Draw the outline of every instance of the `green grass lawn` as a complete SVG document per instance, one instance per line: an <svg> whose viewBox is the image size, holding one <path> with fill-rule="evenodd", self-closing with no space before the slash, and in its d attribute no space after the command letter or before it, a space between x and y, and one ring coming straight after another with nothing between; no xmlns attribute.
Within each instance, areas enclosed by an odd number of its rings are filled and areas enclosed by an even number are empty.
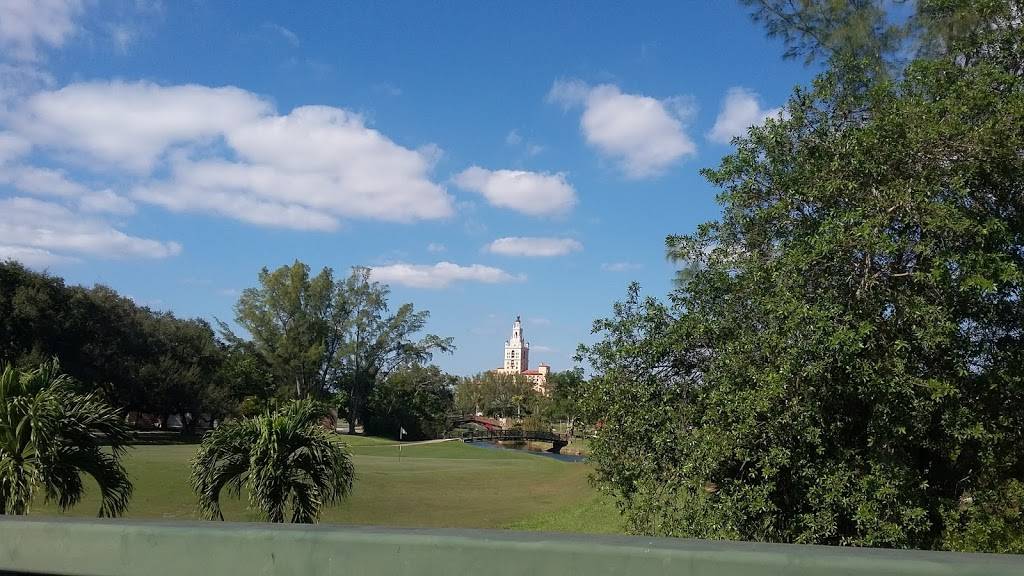
<svg viewBox="0 0 1024 576"><path fill-rule="evenodd" d="M321 522L419 527L510 528L532 530L599 532L619 532L622 526L614 506L598 497L587 481L590 466L580 463L568 463L522 452L480 449L458 442L398 446L390 439L344 436L353 454L357 477L351 497L341 504L324 510ZM196 519L196 501L189 484L189 462L197 450L197 445L142 445L131 448L124 462L136 487L126 518ZM223 502L227 520L256 520L245 508L245 502L225 495ZM79 516L93 516L98 508L97 491L91 489L80 504L65 514ZM33 507L32 514L60 514L54 505L39 502Z"/></svg>

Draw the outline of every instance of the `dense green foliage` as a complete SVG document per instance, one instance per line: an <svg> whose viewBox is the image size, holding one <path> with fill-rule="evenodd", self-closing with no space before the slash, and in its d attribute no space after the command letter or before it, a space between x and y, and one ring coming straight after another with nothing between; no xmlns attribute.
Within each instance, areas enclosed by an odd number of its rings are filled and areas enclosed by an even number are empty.
<svg viewBox="0 0 1024 576"><path fill-rule="evenodd" d="M244 290L236 306L238 323L252 336L250 340L237 336L221 322L222 341L202 319L183 319L144 307L102 285L91 288L67 285L59 278L31 271L16 262L0 262L0 359L25 369L56 356L81 392L99 391L110 403L126 411L133 425L167 424L172 415L182 416L183 431L190 433L203 417L213 421L244 413L250 416L286 400L310 396L334 403L344 399L353 423L364 418L366 402L378 381L384 381L393 369L429 360L434 352L454 350L451 339L428 335L418 337L430 315L406 303L390 313L387 287L370 280L367 268L356 268L345 280L335 281L329 268L314 276L302 262L259 273L260 287Z"/></svg>
<svg viewBox="0 0 1024 576"><path fill-rule="evenodd" d="M524 414L540 414L543 397L533 389L533 385L522 374L508 374L489 371L470 377L460 378L455 391L455 409L461 414L481 414L494 417L505 417L521 419Z"/></svg>
<svg viewBox="0 0 1024 576"><path fill-rule="evenodd" d="M20 368L29 368L55 357L60 358L62 367L86 393L99 388L111 403L130 412L142 412L159 416L166 422L167 415L191 413L194 417L203 412L224 413L220 373L222 351L209 324L199 319L181 319L140 306L103 285L90 288L65 285L61 279L30 271L15 262L0 263L0 361L7 361Z"/></svg>
<svg viewBox="0 0 1024 576"><path fill-rule="evenodd" d="M221 509L221 494L225 489L237 498L245 488L250 508L267 522L284 522L290 510L290 521L294 523L317 523L323 506L339 502L351 491L354 470L349 452L322 423L325 414L315 402L309 399L292 401L275 411L253 417L233 420L206 434L192 465L192 484L198 496L202 515L209 519L224 519Z"/></svg>
<svg viewBox="0 0 1024 576"><path fill-rule="evenodd" d="M512 418L518 425L531 430L545 430L564 425L564 431L573 434L582 413L580 398L585 389L582 370L549 373L546 383L546 394L539 393L524 375L487 372L459 379L455 387L454 402L455 411L462 415L477 414L500 418Z"/></svg>
<svg viewBox="0 0 1024 576"><path fill-rule="evenodd" d="M252 335L252 342L245 342L222 323L222 331L229 342L251 348L278 382L293 390L285 396L326 398L332 392L343 391L347 393L350 433L366 414L366 404L375 386L397 368L409 364L429 361L434 353L454 351L452 339L428 334L416 340L426 324L430 312L416 310L411 303L402 304L393 314L388 307L388 286L370 280L370 269L355 267L347 279L335 281L330 267L311 277L308 265L297 261L272 271L263 268L259 276L260 287L245 289L236 306L236 321Z"/></svg>
<svg viewBox="0 0 1024 576"><path fill-rule="evenodd" d="M54 502L63 511L80 502L84 492L83 474L95 481L101 494L99 516L119 516L126 510L133 487L121 463L129 433L121 413L104 402L96 393L80 394L73 391L70 378L62 373L56 360L30 370L18 371L8 364L0 374L0 514L28 514L36 492L41 491L45 500Z"/></svg>
<svg viewBox="0 0 1024 576"><path fill-rule="evenodd" d="M792 0L740 0L741 3L751 8L753 20L764 25L768 36L780 38L785 44L784 58L803 58L806 63L840 57L860 60L874 73L886 73L899 66L905 45L912 35L914 25L911 20L896 18L890 11L893 6L906 0L811 0L796 2Z"/></svg>
<svg viewBox="0 0 1024 576"><path fill-rule="evenodd" d="M581 369L550 373L547 379L547 388L549 392L544 411L546 418L552 423L559 423L564 422L566 431L571 437L575 433L577 424L582 414L581 397L586 389L586 383Z"/></svg>
<svg viewBox="0 0 1024 576"><path fill-rule="evenodd" d="M414 364L394 371L375 387L369 398L364 428L367 434L414 440L440 438L448 426L447 417L453 408L453 391L458 378L445 373L435 366L425 366ZM400 429L404 429L406 434L400 435Z"/></svg>
<svg viewBox="0 0 1024 576"><path fill-rule="evenodd" d="M632 531L677 536L873 546L1024 552L1024 176L1024 40L1019 3L999 0L918 2L918 24L948 23L922 44L942 51L924 53L895 75L879 75L873 64L838 51L810 90L798 89L787 106L788 118L752 129L706 178L721 188L722 217L689 235L668 238L669 256L688 265L668 303L641 298L635 286L610 318L594 323L604 339L581 352L596 372L587 390L588 418L599 426L591 445L599 483L617 496Z"/></svg>
<svg viewBox="0 0 1024 576"><path fill-rule="evenodd" d="M244 289L236 305L236 322L251 335L251 347L276 382L292 397L301 398L321 395L337 378L337 357L341 344L341 325L348 313L348 308L334 281L332 271L326 268L311 278L309 266L296 261L292 266L283 266L273 271L263 268L258 275L260 287ZM220 329L228 341L241 344L244 340L235 335L223 322Z"/></svg>

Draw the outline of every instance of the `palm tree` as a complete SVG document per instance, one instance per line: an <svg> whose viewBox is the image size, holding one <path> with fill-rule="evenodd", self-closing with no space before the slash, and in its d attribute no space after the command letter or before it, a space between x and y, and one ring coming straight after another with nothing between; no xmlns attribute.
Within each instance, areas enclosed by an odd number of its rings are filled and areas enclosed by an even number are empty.
<svg viewBox="0 0 1024 576"><path fill-rule="evenodd" d="M63 511L79 502L84 492L83 475L91 476L98 484L101 496L100 516L120 516L127 507L133 487L120 461L131 435L120 413L95 393L81 394L72 391L70 378L61 373L58 361L54 360L32 370L18 371L8 364L0 375L0 513L20 515L27 514L40 488L47 501L55 501Z"/></svg>
<svg viewBox="0 0 1024 576"><path fill-rule="evenodd" d="M249 506L269 522L284 522L287 509L291 511L291 522L317 523L323 505L338 502L350 493L354 476L354 470L350 455L344 445L332 438L332 434L320 423L325 411L312 400L297 400L289 403L273 412L229 422L206 435L193 462L192 482L199 499L200 512L208 519L224 519L220 504L220 494L226 488L230 494L239 497L243 486L248 494Z"/></svg>

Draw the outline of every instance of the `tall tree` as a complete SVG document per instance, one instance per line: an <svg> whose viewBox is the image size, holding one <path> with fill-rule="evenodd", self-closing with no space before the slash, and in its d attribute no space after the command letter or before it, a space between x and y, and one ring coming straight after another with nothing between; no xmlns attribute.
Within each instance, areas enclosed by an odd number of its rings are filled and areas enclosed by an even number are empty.
<svg viewBox="0 0 1024 576"><path fill-rule="evenodd" d="M400 429L406 430L405 439L437 438L443 434L447 426L447 418L453 407L453 392L457 378L440 370L437 366L415 364L397 369L386 378L377 384L368 401L365 431L371 434L398 437Z"/></svg>
<svg viewBox="0 0 1024 576"><path fill-rule="evenodd" d="M893 5L906 4L906 0L739 0L751 9L752 18L764 26L769 37L780 38L785 44L785 58L801 58L808 64L818 61L862 60L872 72L886 74L903 63L900 59L901 52L914 27L911 18L894 14Z"/></svg>
<svg viewBox="0 0 1024 576"><path fill-rule="evenodd" d="M259 287L244 289L235 307L236 322L251 335L253 347L279 382L289 385L297 398L322 395L333 382L338 364L336 360L345 335L341 328L350 311L345 295L339 291L330 268L326 268L311 278L309 266L296 260L292 265L285 265L273 271L263 268L259 274ZM240 345L243 339L235 335L223 321L220 325L224 336L231 344Z"/></svg>
<svg viewBox="0 0 1024 576"><path fill-rule="evenodd" d="M248 496L249 506L265 520L271 522L284 522L287 517L294 523L317 523L323 506L339 502L351 492L354 470L350 454L320 422L326 414L318 403L310 399L291 401L278 410L249 418L229 421L220 427L207 433L193 462L192 475L193 488L198 495L201 513L208 519L224 519L220 502L223 490L238 498L244 488Z"/></svg>
<svg viewBox="0 0 1024 576"><path fill-rule="evenodd" d="M187 433L192 432L203 412L221 407L209 401L229 392L227 383L218 379L223 361L223 351L216 341L212 328L203 320L181 320L166 314L147 314L142 321L146 324L145 332L149 335L147 360L138 370L137 379L145 388L144 397L141 402L143 411L159 415L164 426L169 415L179 415L182 421L182 430Z"/></svg>
<svg viewBox="0 0 1024 576"><path fill-rule="evenodd" d="M605 337L583 353L597 373L587 386L590 417L601 423L592 446L599 479L617 493L632 531L683 536L854 545L1024 552L1024 365L1024 130L1024 47L1019 3L1005 0L920 1L918 11L939 21L971 13L960 32L947 28L940 53L917 58L899 76L880 76L855 62L834 61L810 90L798 89L788 104L788 118L752 130L707 178L721 188L722 218L667 241L670 256L694 265L668 304L642 299L636 290L595 328Z"/></svg>
<svg viewBox="0 0 1024 576"><path fill-rule="evenodd" d="M388 305L389 290L387 286L372 280L370 269L356 266L341 286L340 291L348 309L343 331L343 342L339 354L340 381L348 392L349 408L348 412L349 432L354 433L357 420L364 419L366 403L375 385L399 367L431 361L434 353L455 351L453 339L429 334L419 337L429 317L429 311L416 311L412 303L403 304L392 314Z"/></svg>
<svg viewBox="0 0 1024 576"><path fill-rule="evenodd" d="M83 475L91 477L98 485L101 497L99 516L120 516L127 507L132 491L132 485L121 462L130 433L121 414L107 404L95 393L85 395L74 392L69 377L61 372L58 362L54 360L27 371L18 371L8 364L0 374L0 514L28 514L34 498L40 491L45 499L55 501L62 510L78 504L84 492Z"/></svg>

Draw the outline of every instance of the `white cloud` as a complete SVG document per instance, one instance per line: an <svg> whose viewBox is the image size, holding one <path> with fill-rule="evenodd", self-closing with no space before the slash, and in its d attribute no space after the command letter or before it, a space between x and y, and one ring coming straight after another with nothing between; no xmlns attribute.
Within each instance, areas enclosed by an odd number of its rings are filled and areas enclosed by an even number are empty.
<svg viewBox="0 0 1024 576"><path fill-rule="evenodd" d="M440 289L444 288L457 281L468 281L486 283L503 283L525 281L525 275L513 275L501 269L477 264L464 266L444 261L431 265L402 264L404 263L372 267L372 273L373 279L381 282L399 284L411 287Z"/></svg>
<svg viewBox="0 0 1024 576"><path fill-rule="evenodd" d="M14 165L5 167L0 173L0 184L9 184L19 191L35 195L56 197L77 201L79 208L87 212L104 212L123 215L133 213L136 209L132 202L108 189L96 191L68 178L62 170L36 167L28 165ZM0 150L3 146L0 141Z"/></svg>
<svg viewBox="0 0 1024 576"><path fill-rule="evenodd" d="M135 205L129 200L115 193L112 190L106 189L105 190L88 192L79 199L79 206L83 211L97 213L101 212L120 215L127 215L135 213Z"/></svg>
<svg viewBox="0 0 1024 576"><path fill-rule="evenodd" d="M239 177L255 177L248 183L249 189L264 196L301 202L314 209L322 209L338 215L405 222L446 217L452 213L452 201L444 189L430 180L428 176L441 152L434 146L427 146L419 150L411 150L396 144L377 131L366 127L362 117L342 109L322 106L308 106L293 110L289 115L265 118L238 128L228 133L228 142L248 164L248 174Z"/></svg>
<svg viewBox="0 0 1024 576"><path fill-rule="evenodd" d="M401 96L403 92L402 89L394 85L384 82L386 83L378 83L373 85L372 87L374 91L382 93L388 96L395 97Z"/></svg>
<svg viewBox="0 0 1024 576"><path fill-rule="evenodd" d="M0 166L25 155L31 150L31 145L28 141L14 133L0 131Z"/></svg>
<svg viewBox="0 0 1024 576"><path fill-rule="evenodd" d="M707 135L708 139L716 143L727 144L735 137L745 135L749 127L763 124L767 119L781 117L785 114L782 108L765 109L761 107L759 94L740 87L733 87L728 90L712 130Z"/></svg>
<svg viewBox="0 0 1024 576"><path fill-rule="evenodd" d="M544 146L528 140L524 139L517 129L513 129L506 135L505 142L509 147L516 148L520 148L529 157L537 156L545 150Z"/></svg>
<svg viewBox="0 0 1024 576"><path fill-rule="evenodd" d="M294 47L298 47L300 44L300 39L293 31L283 26L270 22L264 23L264 28L274 31L281 36L290 44Z"/></svg>
<svg viewBox="0 0 1024 576"><path fill-rule="evenodd" d="M538 325L539 326L547 326L551 324L551 320L543 317L534 317L528 319L528 324Z"/></svg>
<svg viewBox="0 0 1024 576"><path fill-rule="evenodd" d="M137 40L139 33L136 29L126 24L115 24L108 27L111 40L115 48L118 52L123 54L127 52L130 46Z"/></svg>
<svg viewBox="0 0 1024 576"><path fill-rule="evenodd" d="M55 254L47 250L23 246L19 246L0 244L0 262L8 260L14 260L19 262L26 266L39 269L58 264L77 261L76 259Z"/></svg>
<svg viewBox="0 0 1024 576"><path fill-rule="evenodd" d="M580 126L587 143L606 156L616 161L627 177L639 179L658 175L685 156L696 154L696 145L685 132L684 123L694 111L691 99L677 97L661 100L647 96L623 93L616 85L605 84L592 87L579 80L559 80L554 83L548 95L548 101L559 103L568 108L582 104L583 110Z"/></svg>
<svg viewBox="0 0 1024 576"><path fill-rule="evenodd" d="M42 46L59 47L77 30L73 19L82 11L82 2L78 0L2 0L0 4L0 49L15 60L32 61L39 59L39 50Z"/></svg>
<svg viewBox="0 0 1024 576"><path fill-rule="evenodd" d="M538 216L560 214L568 211L576 204L576 194L563 173L555 174L508 170L490 170L474 166L456 175L453 180L456 185L464 189L480 193L493 205L511 209L529 215Z"/></svg>
<svg viewBox="0 0 1024 576"><path fill-rule="evenodd" d="M583 246L579 241L569 238L521 237L506 237L495 240L485 247L489 252L509 256L547 257L560 256L582 250Z"/></svg>
<svg viewBox="0 0 1024 576"><path fill-rule="evenodd" d="M15 197L0 200L0 214L5 215L0 221L0 246L4 246L4 253L13 254L18 252L36 259L51 257L87 256L111 258L133 257L144 258L162 258L175 255L181 252L181 246L175 242L165 242L128 235L99 220L83 217L60 205L35 199Z"/></svg>
<svg viewBox="0 0 1024 576"><path fill-rule="evenodd" d="M531 344L530 349L535 352L546 353L550 353L557 352L557 349L549 346L536 344Z"/></svg>
<svg viewBox="0 0 1024 576"><path fill-rule="evenodd" d="M232 190L191 186L186 181L192 176L187 169L178 174L181 179L172 183L157 183L136 188L133 193L136 199L176 212L196 212L211 213L262 226L309 230L332 231L340 226L337 218L298 204L263 200L246 193L244 189Z"/></svg>
<svg viewBox="0 0 1024 576"><path fill-rule="evenodd" d="M642 265L637 263L627 262L613 262L609 263L601 263L601 270L607 272L626 272L641 269Z"/></svg>
<svg viewBox="0 0 1024 576"><path fill-rule="evenodd" d="M129 83L84 83L34 95L25 103L15 123L18 132L35 143L91 162L89 167L112 170L122 167L151 177L137 183L132 193L135 198L173 210L212 213L266 226L321 230L336 230L342 217L405 222L446 217L453 213L452 199L444 188L431 180L430 174L442 151L432 144L413 150L399 145L366 125L361 116L339 108L320 106L298 107L286 115L276 115L267 101L251 93L233 87L213 88L193 85L164 87L147 82Z"/></svg>
<svg viewBox="0 0 1024 576"><path fill-rule="evenodd" d="M63 171L59 170L29 166L16 166L8 169L0 175L0 182L9 183L19 190L30 194L63 197L73 197L83 195L89 191L87 187L68 179Z"/></svg>
<svg viewBox="0 0 1024 576"><path fill-rule="evenodd" d="M588 97L592 89L591 86L579 79L560 80L555 81L547 96L548 101L561 104L565 110L577 105L585 104Z"/></svg>
<svg viewBox="0 0 1024 576"><path fill-rule="evenodd" d="M161 86L147 82L128 83L115 81L73 84L58 90L37 93L27 100L14 121L15 129L34 143L85 156L92 160L141 172L150 171L170 146L210 141L230 130L259 119L272 111L269 103L253 94L233 87L211 88L197 85Z"/></svg>
<svg viewBox="0 0 1024 576"><path fill-rule="evenodd" d="M21 63L15 64L0 62L0 119L10 114L12 108L26 97L40 90L51 88L55 83L53 76L47 72L31 64Z"/></svg>
<svg viewBox="0 0 1024 576"><path fill-rule="evenodd" d="M444 244L432 242L427 245L427 250L432 253L438 253L446 251L448 249Z"/></svg>

